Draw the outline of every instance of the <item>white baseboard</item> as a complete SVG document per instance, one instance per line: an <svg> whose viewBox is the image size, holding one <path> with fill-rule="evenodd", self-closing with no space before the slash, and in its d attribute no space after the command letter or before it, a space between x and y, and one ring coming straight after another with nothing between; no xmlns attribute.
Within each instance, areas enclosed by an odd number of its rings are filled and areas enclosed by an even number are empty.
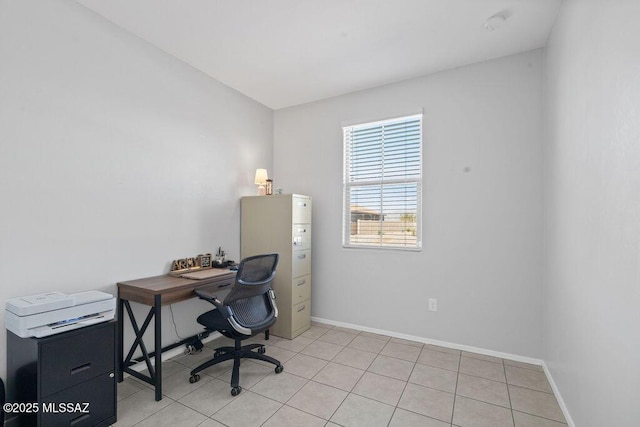
<svg viewBox="0 0 640 427"><path fill-rule="evenodd" d="M545 362L543 361L542 367L553 391L555 396L562 411L568 426L571 427L575 427L575 424L572 419L560 392L557 387L553 378Z"/></svg>
<svg viewBox="0 0 640 427"><path fill-rule="evenodd" d="M312 317L313 321L334 326L338 326L368 332L413 341L445 347L453 349L476 353L535 365L539 366L543 366L543 361L539 359L485 349L471 346L436 340L384 330L366 327L342 322L338 322L322 318Z"/></svg>

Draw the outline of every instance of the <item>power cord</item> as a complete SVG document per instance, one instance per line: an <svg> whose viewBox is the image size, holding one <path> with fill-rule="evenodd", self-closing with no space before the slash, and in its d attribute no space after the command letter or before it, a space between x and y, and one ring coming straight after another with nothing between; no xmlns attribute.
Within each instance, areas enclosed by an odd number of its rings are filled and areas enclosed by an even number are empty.
<svg viewBox="0 0 640 427"><path fill-rule="evenodd" d="M184 338L181 337L178 332L177 327L174 316L172 305L170 303L169 307L171 315L171 319L175 332L175 333L179 340L183 340Z"/></svg>
<svg viewBox="0 0 640 427"><path fill-rule="evenodd" d="M201 334L200 334L194 338L191 342L185 343L186 347L185 354L195 354L201 352L204 346L201 340ZM172 305L170 303L169 307L171 315L171 321L173 325L174 329L176 335L180 341L185 341L185 338L181 337L178 332L173 311ZM209 335L206 332L206 335L203 334L205 337Z"/></svg>

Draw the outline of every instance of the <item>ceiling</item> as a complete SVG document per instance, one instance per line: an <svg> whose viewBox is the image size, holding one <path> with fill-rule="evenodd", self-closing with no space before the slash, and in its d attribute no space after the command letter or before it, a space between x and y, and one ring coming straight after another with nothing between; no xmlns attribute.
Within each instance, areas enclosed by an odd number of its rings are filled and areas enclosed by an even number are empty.
<svg viewBox="0 0 640 427"><path fill-rule="evenodd" d="M481 61L544 47L562 0L108 0L76 0L121 27L238 91L274 110L391 83ZM503 27L492 31L484 30L484 22L495 13L508 17Z"/></svg>

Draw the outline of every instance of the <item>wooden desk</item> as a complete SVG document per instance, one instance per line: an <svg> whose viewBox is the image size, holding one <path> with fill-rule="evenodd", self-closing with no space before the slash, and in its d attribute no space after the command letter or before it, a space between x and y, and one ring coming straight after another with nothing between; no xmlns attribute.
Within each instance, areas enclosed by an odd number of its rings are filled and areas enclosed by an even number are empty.
<svg viewBox="0 0 640 427"><path fill-rule="evenodd" d="M218 289L226 295L235 281L235 271L225 270L220 270L220 275L208 279L194 280L166 275L122 282L118 283L118 350L119 358L118 381L122 381L124 372L155 386L155 401L162 400L162 377L161 372L162 366L161 357L162 351L174 345L163 348L161 340L161 306L170 304L196 297L193 291L200 288L206 288L214 291ZM135 339L128 353L125 358L123 338L124 312L125 308L135 334ZM140 328L131 309L130 302L137 302L151 307ZM146 364L149 372L147 376L130 368L139 361L132 361L133 354L139 346L142 352L142 359ZM154 320L154 351L149 353L143 340L143 336L152 319ZM154 356L154 366L150 363ZM216 295L222 299L224 295Z"/></svg>

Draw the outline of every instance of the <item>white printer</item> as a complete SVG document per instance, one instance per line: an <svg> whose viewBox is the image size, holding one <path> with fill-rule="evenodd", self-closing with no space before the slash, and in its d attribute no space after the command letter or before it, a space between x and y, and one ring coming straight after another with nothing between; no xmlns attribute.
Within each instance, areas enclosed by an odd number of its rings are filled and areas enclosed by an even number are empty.
<svg viewBox="0 0 640 427"><path fill-rule="evenodd" d="M5 319L5 325L8 330L21 337L43 337L110 320L114 318L116 305L116 299L110 294L98 291L88 291L69 295L58 292L52 292L10 299L6 302Z"/></svg>

